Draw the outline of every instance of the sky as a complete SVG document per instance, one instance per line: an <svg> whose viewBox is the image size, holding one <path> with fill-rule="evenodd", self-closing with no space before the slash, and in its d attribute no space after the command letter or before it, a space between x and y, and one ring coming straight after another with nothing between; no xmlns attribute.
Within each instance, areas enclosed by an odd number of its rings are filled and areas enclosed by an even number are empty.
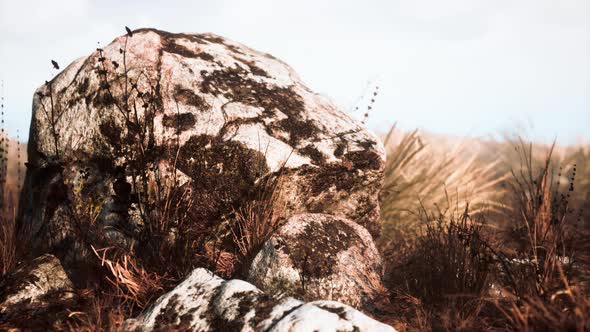
<svg viewBox="0 0 590 332"><path fill-rule="evenodd" d="M19 128L21 139L27 139L33 91L56 73L49 62L54 59L63 67L79 57L90 54L99 45L105 45L124 32L124 25L133 28L152 27L173 32L212 32L274 55L290 64L313 90L331 97L348 112L360 104L364 109L366 97L378 85L380 91L366 124L375 131L386 131L394 122L403 129L421 128L428 131L456 136L487 136L522 130L532 139L570 143L590 138L590 0L395 0L331 1L309 0L286 1L270 0L151 1L79 0L0 0L0 80L4 81L6 125L12 136Z"/></svg>

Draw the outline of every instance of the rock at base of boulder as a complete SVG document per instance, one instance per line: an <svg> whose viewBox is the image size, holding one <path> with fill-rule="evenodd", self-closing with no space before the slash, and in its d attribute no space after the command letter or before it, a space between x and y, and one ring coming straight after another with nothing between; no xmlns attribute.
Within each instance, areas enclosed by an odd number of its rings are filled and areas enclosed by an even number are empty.
<svg viewBox="0 0 590 332"><path fill-rule="evenodd" d="M60 312L75 302L76 296L74 292L72 283L66 274L59 260L53 255L45 254L20 267L16 271L5 278L0 285L0 323L8 323L25 330L29 327L39 329L46 325L49 329L56 320L54 316L46 322L38 321L44 317L51 317L50 312Z"/></svg>
<svg viewBox="0 0 590 332"><path fill-rule="evenodd" d="M381 282L382 270L382 261L371 236L363 227L347 219L325 214L304 213L292 216L286 222L266 243L254 259L248 273L248 280L270 294L280 292L307 300L325 299L338 301L354 307L371 310L373 301L385 289Z"/></svg>
<svg viewBox="0 0 590 332"><path fill-rule="evenodd" d="M306 303L290 298L276 298L265 294L253 285L241 280L233 280L225 281L205 269L200 268L193 271L190 276L173 290L163 296L148 310L138 318L127 320L125 330L140 331L170 330L207 331L349 331L384 331L395 332L393 328L372 319L351 307L332 301L319 301Z"/></svg>

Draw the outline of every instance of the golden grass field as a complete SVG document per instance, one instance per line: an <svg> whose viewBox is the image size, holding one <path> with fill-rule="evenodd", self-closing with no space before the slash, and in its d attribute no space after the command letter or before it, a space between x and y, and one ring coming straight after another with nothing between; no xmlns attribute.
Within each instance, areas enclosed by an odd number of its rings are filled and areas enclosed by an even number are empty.
<svg viewBox="0 0 590 332"><path fill-rule="evenodd" d="M566 146L531 143L526 138L515 136L500 141L470 138L455 138L415 132L403 133L394 130L384 137L387 152L386 177L381 199L381 217L384 233L378 243L388 265L386 275L388 279L392 311L388 314L393 325L401 330L590 330L588 290L590 247L587 240L590 233L590 146L581 144Z"/></svg>

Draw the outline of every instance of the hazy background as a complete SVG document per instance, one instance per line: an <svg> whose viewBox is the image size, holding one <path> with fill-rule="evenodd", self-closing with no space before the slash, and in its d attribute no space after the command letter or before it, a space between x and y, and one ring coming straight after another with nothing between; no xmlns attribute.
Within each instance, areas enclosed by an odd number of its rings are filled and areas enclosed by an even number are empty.
<svg viewBox="0 0 590 332"><path fill-rule="evenodd" d="M293 66L314 90L330 96L346 109L352 110L369 85L379 84L381 91L367 125L373 129L384 130L396 120L405 129L420 127L434 132L458 135L490 135L525 126L532 138L548 141L556 137L563 143L575 143L577 138L590 136L590 0L450 0L278 1L274 0L222 1L165 1L64 0L60 1L0 0L0 79L4 80L7 117L7 127L13 136L18 129L26 140L30 117L33 90L57 73L51 69L50 59L55 59L63 68L76 58L91 53L99 42L104 45L123 33L125 24L132 28L153 27L174 32L213 32L277 56Z"/></svg>

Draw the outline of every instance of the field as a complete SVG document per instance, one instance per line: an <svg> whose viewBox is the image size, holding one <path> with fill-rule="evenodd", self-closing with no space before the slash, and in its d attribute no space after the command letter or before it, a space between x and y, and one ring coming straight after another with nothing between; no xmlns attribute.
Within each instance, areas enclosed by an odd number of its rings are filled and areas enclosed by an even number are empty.
<svg viewBox="0 0 590 332"><path fill-rule="evenodd" d="M388 288L374 317L403 331L456 330L590 330L590 303L588 289L590 250L587 240L590 233L590 147L584 145L568 146L533 144L524 138L514 137L498 141L470 138L451 138L417 132L401 132L393 128L389 134L383 136L387 152L385 179L380 197L382 230L378 245L386 264L385 278ZM116 295L106 298L88 293L88 303L95 307L69 326L74 329L100 330L118 326L126 313L145 307L152 299L146 294L162 291L166 283L158 271L147 271L136 265L117 265L113 267L138 282L132 285L109 279ZM21 145L19 159L15 142L11 140L5 181L0 242L0 272L4 275L16 266L18 260L14 230L18 191L24 176L25 148ZM262 243L268 235L259 217L276 221L267 208L252 207L250 213L242 216L239 231L234 232L234 238L243 250L239 254L220 259L217 272L223 274L223 265L235 265L237 260L247 257L250 243ZM277 201L271 192L271 202Z"/></svg>
<svg viewBox="0 0 590 332"><path fill-rule="evenodd" d="M590 152L588 146L550 146L531 143L517 136L500 141L488 141L481 139L453 139L432 135L421 136L418 132L400 133L393 131L386 142L388 152L387 173L381 201L383 232L381 250L388 263L386 275L390 287L391 323L401 330L480 330L484 329L513 330L585 330L589 328L589 304L587 292L589 252L587 241L589 231L587 206L590 198Z"/></svg>

